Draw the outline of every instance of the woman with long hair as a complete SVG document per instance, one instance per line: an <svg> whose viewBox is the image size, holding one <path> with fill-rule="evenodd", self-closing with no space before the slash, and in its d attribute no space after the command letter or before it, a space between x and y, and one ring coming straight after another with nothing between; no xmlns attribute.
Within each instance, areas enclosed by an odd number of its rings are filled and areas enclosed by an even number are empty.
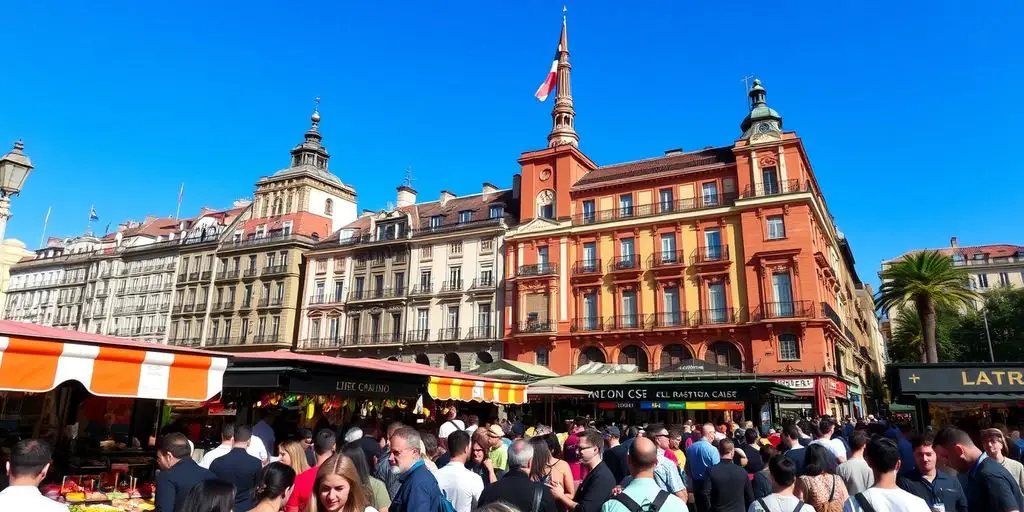
<svg viewBox="0 0 1024 512"><path fill-rule="evenodd" d="M498 480L504 474L500 470L496 470L487 457L488 450L481 443L474 440L471 444L471 450L469 459L465 465L466 469L480 476L483 481L485 490L490 485Z"/></svg>
<svg viewBox="0 0 1024 512"><path fill-rule="evenodd" d="M352 462L358 474L362 487L366 493L368 499L373 507L381 510L390 507L391 503L390 497L387 489L384 483L375 477L371 476L370 469L365 453L357 443L347 443L342 447L341 454L349 458Z"/></svg>
<svg viewBox="0 0 1024 512"><path fill-rule="evenodd" d="M278 461L292 468L297 476L310 468L305 452L305 448L303 443L297 440L290 440L279 443L278 450Z"/></svg>
<svg viewBox="0 0 1024 512"><path fill-rule="evenodd" d="M570 468L566 462L553 456L550 450L546 435L532 438L528 441L533 448L534 454L532 466L530 472L530 478L535 481L545 483L552 483L561 486L567 495L575 495L576 487Z"/></svg>
<svg viewBox="0 0 1024 512"><path fill-rule="evenodd" d="M835 469L832 465L833 458L828 448L820 444L811 444L806 449L804 473L797 478L794 492L795 496L814 508L816 512L841 512L849 495L844 481L835 474Z"/></svg>
<svg viewBox="0 0 1024 512"><path fill-rule="evenodd" d="M193 486L186 496L180 512L233 512L235 493L234 485L224 480L215 479L203 481Z"/></svg>
<svg viewBox="0 0 1024 512"><path fill-rule="evenodd" d="M341 454L335 454L319 466L313 488L313 498L310 502L307 512L378 512L374 508L369 506L369 500L361 488L362 484L357 470L351 459Z"/></svg>
<svg viewBox="0 0 1024 512"><path fill-rule="evenodd" d="M272 462L263 468L258 476L254 492L254 497L257 504L250 512L279 512L287 501L293 489L296 474L293 468L281 462Z"/></svg>

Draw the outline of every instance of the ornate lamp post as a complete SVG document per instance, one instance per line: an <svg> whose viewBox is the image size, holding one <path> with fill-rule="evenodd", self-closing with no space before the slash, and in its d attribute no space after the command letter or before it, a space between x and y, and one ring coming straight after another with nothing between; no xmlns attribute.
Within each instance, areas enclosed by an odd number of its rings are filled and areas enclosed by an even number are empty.
<svg viewBox="0 0 1024 512"><path fill-rule="evenodd" d="M19 139L14 145L12 150L0 157L0 242L2 242L6 228L7 220L11 217L10 204L10 197L18 195L33 167L28 156L23 153L24 143Z"/></svg>

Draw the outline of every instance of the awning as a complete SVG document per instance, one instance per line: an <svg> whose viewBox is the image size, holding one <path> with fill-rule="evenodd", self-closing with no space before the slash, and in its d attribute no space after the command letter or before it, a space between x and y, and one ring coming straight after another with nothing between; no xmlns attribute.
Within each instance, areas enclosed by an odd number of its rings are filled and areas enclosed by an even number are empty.
<svg viewBox="0 0 1024 512"><path fill-rule="evenodd" d="M530 395L535 397L538 396L586 396L590 395L590 391L559 385L545 385L530 385L527 389Z"/></svg>
<svg viewBox="0 0 1024 512"><path fill-rule="evenodd" d="M227 358L214 356L200 351L110 337L0 320L0 390L34 392L47 392L68 381L78 381L92 393L99 396L202 401L210 399L221 391L224 371L227 365Z"/></svg>
<svg viewBox="0 0 1024 512"><path fill-rule="evenodd" d="M932 401L950 401L965 402L969 401L984 402L1024 402L1024 396L1018 393L921 393L914 395L915 398Z"/></svg>
<svg viewBox="0 0 1024 512"><path fill-rule="evenodd" d="M503 404L524 404L527 400L526 385L510 383L431 376L428 385L428 394L435 399L442 400L479 401Z"/></svg>

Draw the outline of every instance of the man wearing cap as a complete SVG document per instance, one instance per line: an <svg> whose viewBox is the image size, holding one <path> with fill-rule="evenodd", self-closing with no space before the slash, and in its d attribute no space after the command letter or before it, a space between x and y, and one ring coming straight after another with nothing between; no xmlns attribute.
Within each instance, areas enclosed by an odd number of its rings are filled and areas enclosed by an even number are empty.
<svg viewBox="0 0 1024 512"><path fill-rule="evenodd" d="M488 459L490 460L495 470L507 471L508 467L508 448L503 441L504 432L500 425L496 424L491 424L486 431L489 447Z"/></svg>
<svg viewBox="0 0 1024 512"><path fill-rule="evenodd" d="M627 461L628 444L632 444L632 440L627 441L627 443L621 443L621 430L616 426L612 425L604 428L602 432L606 443L606 447L603 457L606 466L608 467L617 483L622 481L629 473Z"/></svg>

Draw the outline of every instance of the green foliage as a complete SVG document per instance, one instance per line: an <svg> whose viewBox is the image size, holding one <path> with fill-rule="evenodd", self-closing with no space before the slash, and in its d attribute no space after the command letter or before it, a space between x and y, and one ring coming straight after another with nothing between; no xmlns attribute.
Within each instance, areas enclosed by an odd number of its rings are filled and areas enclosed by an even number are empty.
<svg viewBox="0 0 1024 512"><path fill-rule="evenodd" d="M912 305L906 305L898 311L895 318L891 319L892 335L889 341L888 351L890 360L894 362L925 362L925 349L924 340L921 330L921 321ZM947 308L941 308L936 310L936 338L938 355L941 360L950 361L960 360L962 348L958 343L954 342L953 332L961 323L962 318L957 311Z"/></svg>

